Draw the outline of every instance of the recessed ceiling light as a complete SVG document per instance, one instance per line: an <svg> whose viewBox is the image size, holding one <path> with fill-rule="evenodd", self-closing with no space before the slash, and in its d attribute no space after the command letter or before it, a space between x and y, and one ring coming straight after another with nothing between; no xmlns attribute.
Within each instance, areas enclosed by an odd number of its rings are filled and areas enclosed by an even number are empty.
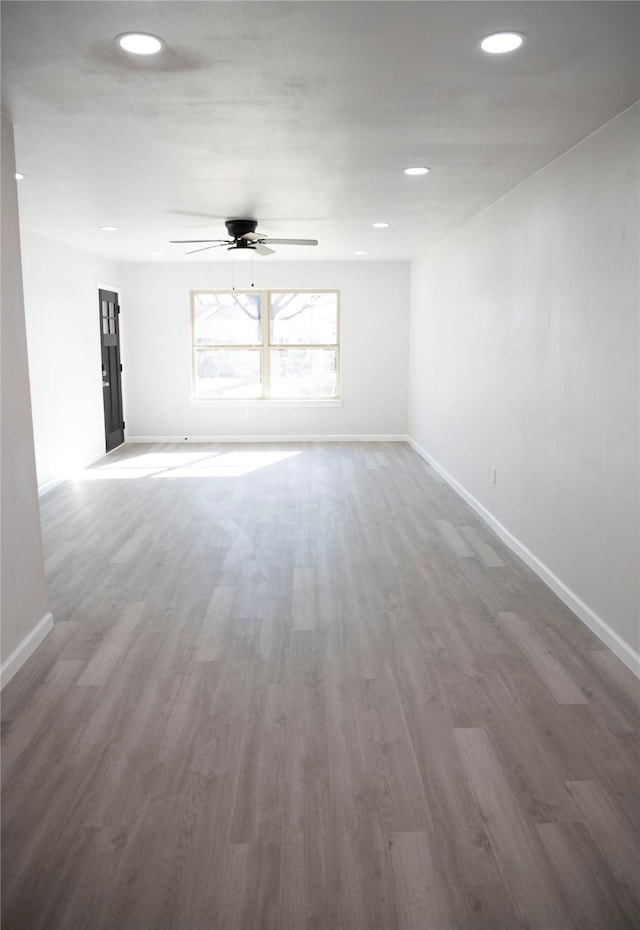
<svg viewBox="0 0 640 930"><path fill-rule="evenodd" d="M118 227L112 226L101 226L100 229L102 231L107 231L109 232L118 231Z"/></svg>
<svg viewBox="0 0 640 930"><path fill-rule="evenodd" d="M504 32L502 33L497 33L486 36L481 42L481 48L486 52L493 54L500 54L510 52L522 46L525 38L523 34L512 32Z"/></svg>
<svg viewBox="0 0 640 930"><path fill-rule="evenodd" d="M411 176L417 176L424 175L428 173L430 169L427 167L420 166L422 167L415 166L417 167L409 167L403 170L405 174Z"/></svg>
<svg viewBox="0 0 640 930"><path fill-rule="evenodd" d="M117 37L117 42L124 50L133 54L142 55L147 55L154 54L160 51L163 45L162 41L157 37L149 34L141 33L127 33Z"/></svg>
<svg viewBox="0 0 640 930"><path fill-rule="evenodd" d="M24 179L25 175L19 172L16 172L15 174L15 178L16 180L20 180Z"/></svg>
<svg viewBox="0 0 640 930"><path fill-rule="evenodd" d="M372 224L373 228L388 228L390 224L386 222L377 222Z"/></svg>
<svg viewBox="0 0 640 930"><path fill-rule="evenodd" d="M355 251L353 254L363 256L361 255L365 255L368 253L365 251Z"/></svg>

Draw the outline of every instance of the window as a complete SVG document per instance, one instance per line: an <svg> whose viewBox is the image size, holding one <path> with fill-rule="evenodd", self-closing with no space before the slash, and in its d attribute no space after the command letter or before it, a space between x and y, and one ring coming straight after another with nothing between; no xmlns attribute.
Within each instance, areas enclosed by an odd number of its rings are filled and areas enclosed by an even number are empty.
<svg viewBox="0 0 640 930"><path fill-rule="evenodd" d="M192 292L193 399L198 400L241 399L273 399L306 400L337 399L339 392L339 296L337 291L279 291Z"/></svg>

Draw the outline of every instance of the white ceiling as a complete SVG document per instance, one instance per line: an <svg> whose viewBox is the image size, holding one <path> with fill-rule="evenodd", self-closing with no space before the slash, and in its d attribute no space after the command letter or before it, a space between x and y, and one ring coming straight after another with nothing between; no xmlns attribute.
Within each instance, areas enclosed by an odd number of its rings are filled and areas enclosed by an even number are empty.
<svg viewBox="0 0 640 930"><path fill-rule="evenodd" d="M252 216L260 219L258 230L272 236L319 238L319 248L279 247L277 256L256 259L353 259L355 249L367 250L367 259L406 259L465 221L633 103L638 98L638 2L483 2L402 2L398 0L336 2L215 0L78 0L15 0L2 3L2 107L14 123L18 169L27 176L18 184L22 226L46 236L119 261L229 260L225 248L185 258L182 246L168 245L171 238L222 237L226 217ZM117 48L113 38L126 31L148 31L163 38L167 46L159 56L136 59ZM523 49L505 56L488 56L479 49L479 39L496 30L517 30L528 36ZM426 177L406 178L402 168L416 164L432 168ZM371 229L378 219L391 223L389 230ZM118 225L118 233L99 232L99 225Z"/></svg>

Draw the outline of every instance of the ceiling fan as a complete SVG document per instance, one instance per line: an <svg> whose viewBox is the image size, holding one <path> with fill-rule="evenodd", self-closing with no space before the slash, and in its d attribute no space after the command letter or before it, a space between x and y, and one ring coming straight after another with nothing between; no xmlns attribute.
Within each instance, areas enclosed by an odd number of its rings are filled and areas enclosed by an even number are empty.
<svg viewBox="0 0 640 930"><path fill-rule="evenodd" d="M225 221L225 225L230 238L222 239L170 240L175 244L181 244L211 243L200 248L190 251L184 254L192 254L210 249L226 246L228 250L248 249L262 255L274 254L275 250L271 248L266 244L317 246L319 241L313 239L296 239L274 238L256 233L257 220L249 219L230 219Z"/></svg>

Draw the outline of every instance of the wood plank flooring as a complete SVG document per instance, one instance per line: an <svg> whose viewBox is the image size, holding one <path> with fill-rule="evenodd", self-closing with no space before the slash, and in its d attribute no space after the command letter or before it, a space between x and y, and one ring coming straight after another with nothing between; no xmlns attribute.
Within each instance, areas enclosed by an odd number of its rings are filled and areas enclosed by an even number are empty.
<svg viewBox="0 0 640 930"><path fill-rule="evenodd" d="M62 484L41 500L53 632L3 692L2 929L17 930L620 930L640 927L638 682L586 627L511 553L417 455L404 443L129 446L104 459L80 480Z"/></svg>

